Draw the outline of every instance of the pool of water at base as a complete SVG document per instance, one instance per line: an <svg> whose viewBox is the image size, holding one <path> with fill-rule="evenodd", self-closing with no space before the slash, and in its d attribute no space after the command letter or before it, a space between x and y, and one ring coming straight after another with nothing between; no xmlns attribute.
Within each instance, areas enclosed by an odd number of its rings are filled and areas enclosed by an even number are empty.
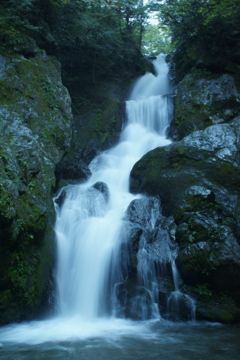
<svg viewBox="0 0 240 360"><path fill-rule="evenodd" d="M127 359L138 360L142 359L147 360L211 360L235 360L240 359L240 324L229 326L216 323L197 322L195 323L176 323L155 321L146 323L142 334L138 334L133 331L133 334L111 334L111 336L92 337L87 339L62 341L53 341L32 345L21 343L1 343L0 354L0 360L31 360L35 359L42 360L54 359L75 360L120 360Z"/></svg>

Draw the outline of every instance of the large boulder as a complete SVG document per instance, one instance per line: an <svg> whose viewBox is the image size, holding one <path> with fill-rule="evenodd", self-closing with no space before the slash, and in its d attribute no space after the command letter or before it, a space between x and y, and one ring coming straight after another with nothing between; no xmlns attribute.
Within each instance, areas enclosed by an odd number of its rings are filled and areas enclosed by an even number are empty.
<svg viewBox="0 0 240 360"><path fill-rule="evenodd" d="M176 226L176 240L180 247L176 262L182 277L186 284L192 286L197 295L208 296L217 296L221 293L230 296L240 307L240 293L239 289L240 267L240 163L239 155L240 145L240 116L228 123L213 125L202 131L197 131L178 142L152 151L147 154L138 162L134 166L131 173L131 191L135 193L143 193L160 196L162 202L163 214L167 216L173 215ZM239 311L234 306L230 306L231 316L227 316L223 310L224 317L222 321L236 321L239 317ZM211 318L204 314L205 318Z"/></svg>
<svg viewBox="0 0 240 360"><path fill-rule="evenodd" d="M207 71L196 69L189 72L178 85L177 89L173 96L174 104L174 115L173 120L168 131L169 136L175 140L180 140L194 131L198 130L202 130L212 125L220 123L228 122L234 118L240 111L240 97L239 88L236 84L233 76L229 74L217 75Z"/></svg>
<svg viewBox="0 0 240 360"><path fill-rule="evenodd" d="M55 167L70 146L72 117L71 112L71 102L68 92L61 82L60 69L59 63L53 58L48 57L43 51L37 51L36 56L27 59L20 55L10 58L0 56L0 202L0 274L0 324L25 318L35 312L46 299L46 295L53 263L54 247L54 236L51 222L54 218L53 204L51 199L55 185Z"/></svg>

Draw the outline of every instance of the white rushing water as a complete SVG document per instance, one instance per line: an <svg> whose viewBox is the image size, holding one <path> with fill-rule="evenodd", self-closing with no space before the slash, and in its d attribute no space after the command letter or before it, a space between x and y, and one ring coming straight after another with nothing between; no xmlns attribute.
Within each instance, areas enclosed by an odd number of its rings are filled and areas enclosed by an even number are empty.
<svg viewBox="0 0 240 360"><path fill-rule="evenodd" d="M121 237L122 218L129 204L135 197L129 193L129 175L133 166L145 153L154 148L168 144L170 141L165 139L165 131L169 123L169 109L167 97L162 96L168 89L167 73L168 69L163 57L159 57L156 63L157 77L149 73L139 79L135 86L130 99L126 104L128 123L123 131L118 145L95 158L91 164L92 175L88 182L83 185L75 186L70 186L65 190L67 194L64 206L57 210L56 232L58 239L58 267L57 271L58 301L60 313L65 316L80 315L87 320L93 320L106 313L106 293L108 277L111 262L117 261ZM98 182L106 182L109 192L107 204L103 194L92 186Z"/></svg>
<svg viewBox="0 0 240 360"><path fill-rule="evenodd" d="M165 138L165 132L171 118L171 109L168 98L164 95L169 92L168 75L168 68L163 56L159 56L154 62L156 76L150 73L146 74L137 81L129 99L126 103L127 121L121 135L118 145L111 149L102 153L94 159L90 165L92 175L86 183L78 185L72 185L62 190L63 204L60 208L56 203L57 218L55 227L58 247L56 276L57 286L57 305L58 313L56 317L48 320L7 326L0 331L0 341L39 343L52 340L61 340L83 338L94 336L103 336L107 334L111 336L132 333L146 334L141 324L127 320L114 318L114 309L109 313L109 303L112 299L106 299L110 267L117 263L121 241L122 218L130 202L137 197L129 193L129 175L133 166L145 153L159 146L164 146L171 142ZM108 191L101 192L93 185L100 182L107 184Z"/></svg>

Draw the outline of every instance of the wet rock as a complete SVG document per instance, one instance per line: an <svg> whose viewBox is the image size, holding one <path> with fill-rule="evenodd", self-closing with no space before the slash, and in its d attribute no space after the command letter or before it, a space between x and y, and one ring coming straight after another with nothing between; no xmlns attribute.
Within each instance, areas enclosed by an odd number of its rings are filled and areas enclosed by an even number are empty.
<svg viewBox="0 0 240 360"><path fill-rule="evenodd" d="M64 159L71 164L75 161L76 157L80 158L88 165L100 152L109 148L117 143L122 126L122 119L124 111L123 104L125 97L124 89L127 85L122 82L117 84L106 79L93 86L87 79L78 78L73 86L72 79L69 85L71 91L71 95L73 99L73 140L71 144L71 151L67 153ZM69 83L69 78L65 80ZM84 88L82 85L84 81Z"/></svg>
<svg viewBox="0 0 240 360"><path fill-rule="evenodd" d="M66 198L67 194L67 190L64 188L60 190L60 195L58 196L57 194L57 196L54 200L55 203L59 205L57 206L61 207L63 204Z"/></svg>
<svg viewBox="0 0 240 360"><path fill-rule="evenodd" d="M173 291L166 300L166 305L167 311L165 315L164 313L164 318L168 320L175 321L190 321L195 315L195 301L189 296L178 291Z"/></svg>
<svg viewBox="0 0 240 360"><path fill-rule="evenodd" d="M71 161L64 160L57 164L55 173L57 181L66 180L71 183L76 182L84 181L88 179L91 174L91 172L87 165L82 161L77 159L74 159L76 160L69 162Z"/></svg>
<svg viewBox="0 0 240 360"><path fill-rule="evenodd" d="M206 268L206 273L214 268L211 262L210 257L211 248L208 242L201 241L195 244L191 244L187 246L182 250L180 251L176 262L182 278L187 284L194 285L198 283L204 282L208 274L204 273Z"/></svg>
<svg viewBox="0 0 240 360"><path fill-rule="evenodd" d="M103 195L106 202L107 203L109 199L109 190L107 184L103 182L98 182L94 184L93 187L94 188L100 191Z"/></svg>
<svg viewBox="0 0 240 360"><path fill-rule="evenodd" d="M160 210L160 203L158 198L154 197L149 197L138 199L132 201L129 206L126 212L126 218L131 222L139 225L144 228L148 228L153 229L156 223L160 221L161 217Z"/></svg>
<svg viewBox="0 0 240 360"><path fill-rule="evenodd" d="M176 234L176 238L177 242L181 245L182 244L188 244L189 240L191 234L190 233L189 228L187 223L181 223L181 224L177 226Z"/></svg>
<svg viewBox="0 0 240 360"><path fill-rule="evenodd" d="M172 216L167 217L169 218L164 219L161 225L161 227L163 230L167 230L171 241L174 243L176 242L176 234L177 226L174 220L174 217Z"/></svg>
<svg viewBox="0 0 240 360"><path fill-rule="evenodd" d="M234 323L240 319L240 311L233 299L227 296L222 292L221 295L217 297L212 297L207 299L203 297L198 301L197 311L196 315L199 320L206 320L215 322L219 322L223 323L228 324Z"/></svg>
<svg viewBox="0 0 240 360"><path fill-rule="evenodd" d="M52 228L54 217L52 198L55 181L55 166L61 159L70 146L72 117L71 110L71 102L68 92L61 82L60 69L59 63L53 58L48 57L44 52L39 50L35 51L30 45L26 49L26 57L18 55L11 59L3 56L0 59L0 168L0 229L0 324L20 320L27 317L31 317L45 300L54 256L54 236ZM34 58L27 57L34 52Z"/></svg>

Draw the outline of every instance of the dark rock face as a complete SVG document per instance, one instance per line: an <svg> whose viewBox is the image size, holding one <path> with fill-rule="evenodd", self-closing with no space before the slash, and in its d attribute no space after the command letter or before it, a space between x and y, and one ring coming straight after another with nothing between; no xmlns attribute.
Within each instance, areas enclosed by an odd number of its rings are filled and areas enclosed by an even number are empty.
<svg viewBox="0 0 240 360"><path fill-rule="evenodd" d="M227 316L226 308L222 308L223 316L221 321L226 322L238 321L240 312L236 305L240 306L239 280L240 276L240 233L239 229L240 219L240 160L239 156L240 146L240 116L228 123L213 125L202 131L197 131L178 142L162 148L158 148L145 155L133 168L131 175L131 190L135 193L140 192L152 195L159 195L162 201L163 215L168 216L173 215L176 226L176 240L180 246L180 250L176 260L181 276L186 283L192 286L196 294L203 296L219 297L219 293L224 293L226 299L228 295L234 300L225 300L230 303ZM206 310L202 304L198 313L199 318L207 318L212 320L215 316L207 316L206 313L214 313L212 307Z"/></svg>
<svg viewBox="0 0 240 360"><path fill-rule="evenodd" d="M87 166L99 152L107 149L117 143L122 125L122 118L124 110L123 105L123 101L125 94L124 89L128 86L122 83L118 84L107 81L94 86L86 84L83 91L82 82L75 84L74 91L72 91L73 103L73 126L72 124L73 136L70 150L64 157L59 165L56 175L58 179L64 178L65 179L71 175L75 179L80 180L85 178L84 174L88 175L89 170L85 171Z"/></svg>
<svg viewBox="0 0 240 360"><path fill-rule="evenodd" d="M0 56L0 146L0 254L1 259L0 264L0 324L19 320L31 315L45 301L54 255L54 234L52 228L54 217L53 205L51 199L55 183L55 167L69 147L71 139L71 102L68 92L61 82L59 62L45 55L44 51L38 51L33 58L29 59L17 55L11 59Z"/></svg>
<svg viewBox="0 0 240 360"><path fill-rule="evenodd" d="M204 129L211 125L228 122L238 115L240 111L240 95L237 90L233 77L229 74L217 75L199 70L193 70L192 72L185 76L183 80L179 83L178 88L174 96L175 113L174 118L168 131L168 135L175 140L180 140L194 131Z"/></svg>
<svg viewBox="0 0 240 360"><path fill-rule="evenodd" d="M80 160L75 159L72 161L63 160L57 164L55 172L56 177L58 181L65 180L66 180L71 183L76 182L80 183L79 182L87 180L87 179L91 174L91 172L87 165L82 161Z"/></svg>

